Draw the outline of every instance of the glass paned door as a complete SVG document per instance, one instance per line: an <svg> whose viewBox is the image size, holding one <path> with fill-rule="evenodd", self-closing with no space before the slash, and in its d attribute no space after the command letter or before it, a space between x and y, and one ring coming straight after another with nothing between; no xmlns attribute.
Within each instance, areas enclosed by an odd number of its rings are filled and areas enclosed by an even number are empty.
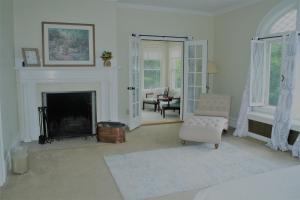
<svg viewBox="0 0 300 200"><path fill-rule="evenodd" d="M129 75L129 85L128 89L129 93L129 113L130 117L129 122L129 126L130 130L132 130L140 126L141 124L141 98L140 100L141 93L141 89L140 68L140 38L138 37L133 37L130 42L130 54Z"/></svg>
<svg viewBox="0 0 300 200"><path fill-rule="evenodd" d="M201 41L187 41L185 44L185 49L184 82L184 118L194 113L198 108L200 94L206 93L207 64L207 41Z"/></svg>

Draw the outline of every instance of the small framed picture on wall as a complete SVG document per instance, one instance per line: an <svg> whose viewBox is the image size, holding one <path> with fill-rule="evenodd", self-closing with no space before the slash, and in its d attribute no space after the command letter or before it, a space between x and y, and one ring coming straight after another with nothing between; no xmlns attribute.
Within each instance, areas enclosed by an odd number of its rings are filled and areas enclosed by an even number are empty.
<svg viewBox="0 0 300 200"><path fill-rule="evenodd" d="M22 48L22 53L24 61L24 62L25 67L36 67L41 66L40 58L39 53L37 48Z"/></svg>

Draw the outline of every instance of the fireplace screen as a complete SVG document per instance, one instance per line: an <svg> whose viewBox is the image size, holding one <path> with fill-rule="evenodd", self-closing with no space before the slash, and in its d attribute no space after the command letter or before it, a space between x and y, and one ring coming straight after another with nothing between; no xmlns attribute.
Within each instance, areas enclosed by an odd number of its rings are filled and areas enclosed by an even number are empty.
<svg viewBox="0 0 300 200"><path fill-rule="evenodd" d="M43 105L47 107L48 123L48 132L50 138L62 138L71 137L90 136L96 133L96 91L90 92L79 92L57 93L42 93Z"/></svg>

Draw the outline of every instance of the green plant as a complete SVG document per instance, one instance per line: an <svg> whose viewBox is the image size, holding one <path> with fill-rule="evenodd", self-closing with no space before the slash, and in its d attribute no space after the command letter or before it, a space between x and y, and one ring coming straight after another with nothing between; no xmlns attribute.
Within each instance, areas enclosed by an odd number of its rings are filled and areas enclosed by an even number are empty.
<svg viewBox="0 0 300 200"><path fill-rule="evenodd" d="M102 54L101 58L104 60L111 60L113 58L112 53L113 52L108 51L104 51Z"/></svg>

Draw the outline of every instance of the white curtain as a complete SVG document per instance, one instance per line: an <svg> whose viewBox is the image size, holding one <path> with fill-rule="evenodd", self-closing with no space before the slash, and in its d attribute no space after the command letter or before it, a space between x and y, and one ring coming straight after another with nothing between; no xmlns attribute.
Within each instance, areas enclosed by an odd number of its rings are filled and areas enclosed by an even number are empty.
<svg viewBox="0 0 300 200"><path fill-rule="evenodd" d="M273 124L272 133L271 143L270 145L272 149L286 151L288 150L288 141L287 141L291 127L291 121L292 121L291 117L293 101L294 81L294 71L296 63L296 58L299 40L298 39L298 34L299 33L295 32L285 37L283 42L282 69L281 91L280 93L278 105L277 105Z"/></svg>
<svg viewBox="0 0 300 200"><path fill-rule="evenodd" d="M251 45L251 57L250 78L250 106L264 106L266 101L265 99L266 85L267 76L266 75L266 42L264 41L256 40L252 40Z"/></svg>
<svg viewBox="0 0 300 200"><path fill-rule="evenodd" d="M247 79L246 86L243 95L242 102L238 119L235 132L234 131L234 136L240 137L244 137L248 135L248 114L251 105L262 105L264 102L264 91L265 83L264 85L265 79L265 67L266 62L265 55L265 42L259 41L254 39L251 43L251 59L250 72Z"/></svg>
<svg viewBox="0 0 300 200"><path fill-rule="evenodd" d="M298 157L300 157L300 133L297 139L292 148L292 152L293 156ZM298 66L300 62L300 50L299 52L300 48L300 46L299 35L297 40L298 42L297 47L298 47L297 51L298 49L297 54L297 59L296 61ZM297 103L299 102L294 102Z"/></svg>
<svg viewBox="0 0 300 200"><path fill-rule="evenodd" d="M246 137L248 134L248 114L250 107L250 77L248 74L248 76L245 89L243 94L241 107L240 110L239 116L237 121L236 128L233 134L234 136L241 137Z"/></svg>

